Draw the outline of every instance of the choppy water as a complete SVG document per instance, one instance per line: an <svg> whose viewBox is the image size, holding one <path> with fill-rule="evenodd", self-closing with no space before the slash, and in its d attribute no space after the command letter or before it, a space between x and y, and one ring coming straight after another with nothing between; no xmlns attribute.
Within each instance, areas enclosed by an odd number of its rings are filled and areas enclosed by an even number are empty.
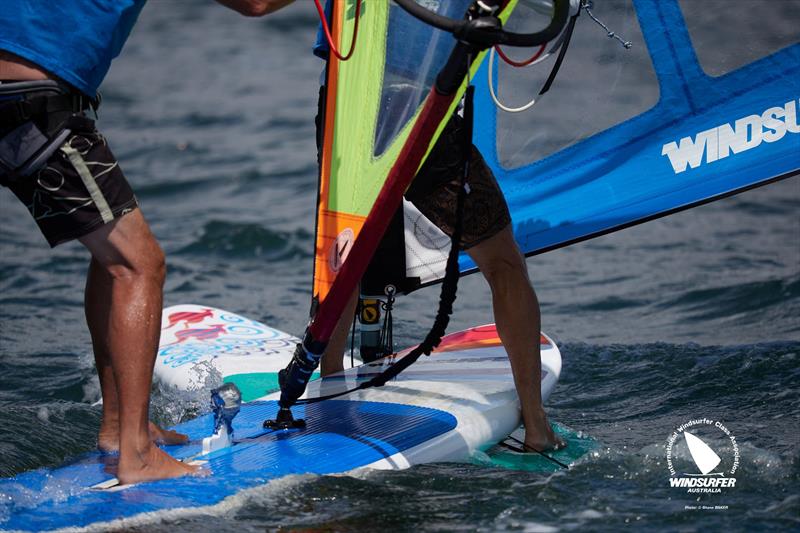
<svg viewBox="0 0 800 533"><path fill-rule="evenodd" d="M552 418L599 441L599 448L569 471L546 475L467 464L439 464L357 477L304 477L287 479L242 496L215 516L165 516L140 531L205 528L242 531L305 528L328 531L396 530L618 530L628 524L654 530L783 530L800 528L800 243L800 182L796 178L530 260L528 265L541 299L544 329L558 339L564 358L563 377L549 404ZM267 20L246 20L211 4L152 0L104 86L105 100L100 123L139 197L145 213L169 257L165 304L202 303L235 311L295 333L302 329L308 309L316 171L313 121L320 63L309 54L316 18L309 1ZM0 202L0 476L57 463L92 446L99 423L98 392L82 310L82 289L88 262L86 252L76 243L50 251L21 205L6 191ZM729 506L725 511L685 510L699 502L669 485L664 449L669 435L678 425L700 416L723 421L737 438L742 459L736 489L700 501ZM401 301L396 336L399 344L413 343L430 323L437 293L434 287ZM479 275L463 279L452 330L491 321L487 286ZM197 401L154 389L154 416L169 424L197 412ZM710 441L728 454L724 441Z"/></svg>

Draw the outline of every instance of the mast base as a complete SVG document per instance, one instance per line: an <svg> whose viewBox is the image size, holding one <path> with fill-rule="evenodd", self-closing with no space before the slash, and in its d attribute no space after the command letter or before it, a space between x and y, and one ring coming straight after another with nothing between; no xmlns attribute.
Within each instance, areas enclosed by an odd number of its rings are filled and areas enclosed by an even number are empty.
<svg viewBox="0 0 800 533"><path fill-rule="evenodd" d="M297 429L302 429L306 427L306 423L304 419L295 419L292 414L290 408L286 407L280 407L275 419L268 419L263 422L263 427L266 429L276 430Z"/></svg>

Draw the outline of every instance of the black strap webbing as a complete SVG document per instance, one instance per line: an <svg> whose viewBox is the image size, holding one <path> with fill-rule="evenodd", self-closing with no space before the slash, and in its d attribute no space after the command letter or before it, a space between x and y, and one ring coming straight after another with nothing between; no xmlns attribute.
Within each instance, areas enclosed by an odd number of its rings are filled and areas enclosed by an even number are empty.
<svg viewBox="0 0 800 533"><path fill-rule="evenodd" d="M5 103L0 102L0 130L5 129L10 130L29 120L39 120L54 114L60 115L55 122L61 123L67 115L81 112L91 108L95 110L99 107L99 92L95 100L76 92L68 92L70 93L37 95L29 97L21 95L19 100L15 100Z"/></svg>

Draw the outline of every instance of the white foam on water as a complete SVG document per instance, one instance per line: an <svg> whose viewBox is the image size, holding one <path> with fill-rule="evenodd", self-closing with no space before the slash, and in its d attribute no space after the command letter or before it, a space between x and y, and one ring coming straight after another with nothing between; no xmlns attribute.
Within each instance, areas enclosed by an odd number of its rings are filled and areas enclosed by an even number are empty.
<svg viewBox="0 0 800 533"><path fill-rule="evenodd" d="M587 509L577 513L571 516L576 518L583 519L595 519L604 517L606 515L594 509Z"/></svg>
<svg viewBox="0 0 800 533"><path fill-rule="evenodd" d="M48 423L50 418L48 408L44 406L41 406L37 411L36 415L39 420L45 423Z"/></svg>
<svg viewBox="0 0 800 533"><path fill-rule="evenodd" d="M92 404L93 406L102 405L102 399L99 379L96 370L93 353L90 351L81 354L78 358L78 368L83 376L88 374L88 378L82 386L82 390L83 394L82 401Z"/></svg>
<svg viewBox="0 0 800 533"><path fill-rule="evenodd" d="M54 530L54 533L88 533L124 530L156 524L160 524L203 515L216 517L226 514L232 514L247 505L254 504L262 506L266 504L273 504L275 498L283 495L287 489L296 487L319 477L312 474L291 475L270 481L263 485L243 490L237 494L232 495L213 505L187 508L176 508L144 513L131 517L96 523L85 527L76 528L72 527Z"/></svg>
<svg viewBox="0 0 800 533"><path fill-rule="evenodd" d="M590 522L606 518L607 518L612 514L610 511L602 512L596 509L584 509L584 510L568 513L562 516L561 519L565 522L564 526L568 529L580 529L588 526L591 530Z"/></svg>
<svg viewBox="0 0 800 533"><path fill-rule="evenodd" d="M521 527L524 533L554 533L559 531L559 528L554 526L535 522L513 523L511 524L517 527Z"/></svg>
<svg viewBox="0 0 800 533"><path fill-rule="evenodd" d="M211 390L222 385L222 375L209 361L201 361L193 365L190 372L194 377L189 380L191 384L187 390L182 390L156 380L155 390L151 397L151 411L155 419L162 421L169 426L194 418L210 410L209 400Z"/></svg>

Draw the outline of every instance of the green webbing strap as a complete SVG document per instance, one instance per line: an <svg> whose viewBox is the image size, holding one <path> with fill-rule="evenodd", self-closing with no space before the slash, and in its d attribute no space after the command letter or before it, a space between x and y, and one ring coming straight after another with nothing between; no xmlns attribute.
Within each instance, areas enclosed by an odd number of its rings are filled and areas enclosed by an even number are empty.
<svg viewBox="0 0 800 533"><path fill-rule="evenodd" d="M101 216L104 223L108 223L114 219L113 213L107 201L100 190L97 184L80 152L71 146L67 142L59 148L69 159L73 166L80 176Z"/></svg>

